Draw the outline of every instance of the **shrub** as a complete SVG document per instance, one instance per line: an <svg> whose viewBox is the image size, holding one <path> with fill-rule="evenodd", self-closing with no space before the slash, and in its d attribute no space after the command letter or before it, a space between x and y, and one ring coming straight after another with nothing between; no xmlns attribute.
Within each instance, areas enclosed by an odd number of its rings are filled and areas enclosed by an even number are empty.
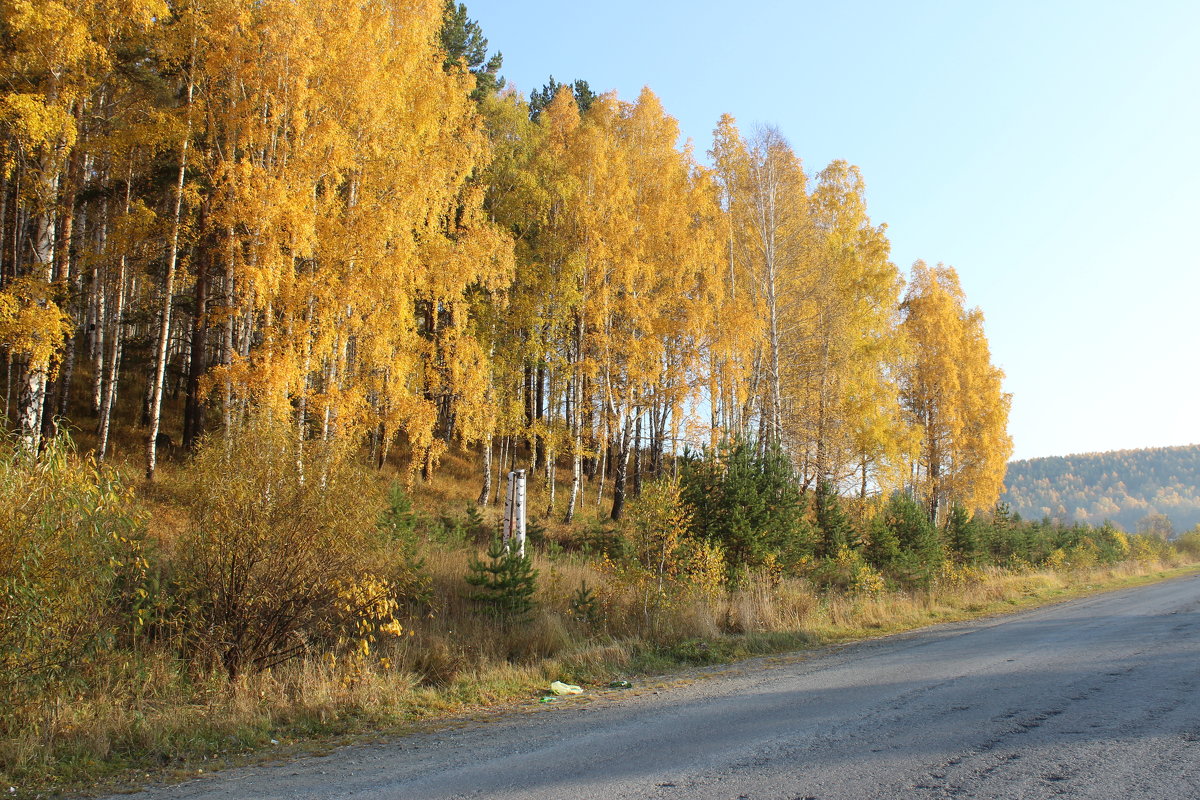
<svg viewBox="0 0 1200 800"><path fill-rule="evenodd" d="M1173 544L1181 554L1193 560L1200 559L1200 525L1197 525L1187 532L1178 537Z"/></svg>
<svg viewBox="0 0 1200 800"><path fill-rule="evenodd" d="M654 576L661 592L665 580L680 572L679 554L692 521L690 509L683 502L678 484L669 480L656 480L644 485L641 494L631 502L622 526L622 531L627 541L630 557L648 573Z"/></svg>
<svg viewBox="0 0 1200 800"><path fill-rule="evenodd" d="M819 586L841 590L851 594L864 595L877 595L885 589L884 576L866 561L859 550L843 545L833 555L822 560L811 573L812 580Z"/></svg>
<svg viewBox="0 0 1200 800"><path fill-rule="evenodd" d="M92 460L77 457L65 433L48 440L41 455L32 455L9 436L0 435L0 694L14 703L19 695L31 695L46 684L83 671L88 655L113 644L119 635L136 636L142 628L140 614L147 564L142 552L142 522L131 496L112 470L98 468Z"/></svg>
<svg viewBox="0 0 1200 800"><path fill-rule="evenodd" d="M218 437L202 442L192 465L190 500L193 522L182 543L178 578L187 613L188 650L192 655L218 661L232 679L247 670L261 670L305 654L315 643L334 648L362 624L380 630L395 630L389 615L398 582L412 565L383 546L387 539L378 526L382 509L369 490L370 482L336 446L307 441L298 455L294 428L265 418L241 430L229 443Z"/></svg>

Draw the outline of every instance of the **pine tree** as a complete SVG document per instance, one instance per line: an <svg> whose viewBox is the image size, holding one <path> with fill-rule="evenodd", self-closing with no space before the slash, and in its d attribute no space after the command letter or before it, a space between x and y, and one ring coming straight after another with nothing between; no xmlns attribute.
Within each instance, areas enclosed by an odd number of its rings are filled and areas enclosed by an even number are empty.
<svg viewBox="0 0 1200 800"><path fill-rule="evenodd" d="M871 565L880 570L892 570L900 560L902 555L900 541L894 529L889 525L888 518L884 511L880 509L870 520L867 525L867 539L865 549L865 554Z"/></svg>
<svg viewBox="0 0 1200 800"><path fill-rule="evenodd" d="M815 535L804 518L807 500L798 485L789 458L777 447L760 454L753 444L736 441L723 444L717 452L686 460L680 475L683 499L695 510L692 516L695 535L720 544L725 549L730 569L761 566L772 556L793 562L805 555L813 555Z"/></svg>
<svg viewBox="0 0 1200 800"><path fill-rule="evenodd" d="M945 526L945 540L947 545L961 562L971 564L978 560L980 553L980 546L979 535L973 516L961 504L955 504L948 515Z"/></svg>
<svg viewBox="0 0 1200 800"><path fill-rule="evenodd" d="M462 65L475 79L475 87L470 95L477 102L504 89L505 81L498 74L504 58L500 52L487 57L488 41L483 35L482 29L476 20L469 19L466 4L445 0L444 19L440 34L440 41L445 54L445 66L447 70Z"/></svg>
<svg viewBox="0 0 1200 800"><path fill-rule="evenodd" d="M943 559L942 545L936 529L920 506L904 493L896 492L889 499L883 511L884 522L896 537L900 553L896 566L909 580L921 583L929 581L939 568Z"/></svg>
<svg viewBox="0 0 1200 800"><path fill-rule="evenodd" d="M597 97L586 80L578 79L570 84L559 83L551 74L547 83L542 88L532 91L529 98L528 112L531 119L537 121L559 92L564 89L571 94L580 113L586 113Z"/></svg>
<svg viewBox="0 0 1200 800"><path fill-rule="evenodd" d="M818 555L827 558L833 558L843 549L851 546L855 537L852 525L842 506L841 501L836 490L830 482L822 481L818 486L816 493L815 515L819 541Z"/></svg>
<svg viewBox="0 0 1200 800"><path fill-rule="evenodd" d="M537 570L533 569L530 556L519 554L515 548L510 548L498 537L494 537L486 553L486 561L472 557L468 562L469 573L466 579L468 584L477 588L468 597L481 604L488 612L499 616L507 621L518 622L527 620L535 607L534 595L536 588Z"/></svg>

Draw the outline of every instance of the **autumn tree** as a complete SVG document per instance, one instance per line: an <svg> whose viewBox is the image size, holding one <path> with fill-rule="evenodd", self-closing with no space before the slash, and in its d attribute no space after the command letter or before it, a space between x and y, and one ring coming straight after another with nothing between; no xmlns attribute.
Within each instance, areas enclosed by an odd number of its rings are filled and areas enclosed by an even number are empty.
<svg viewBox="0 0 1200 800"><path fill-rule="evenodd" d="M657 464L685 400L694 391L689 379L699 359L697 344L708 323L708 298L715 237L705 221L712 216L704 209L713 199L692 164L690 152L677 150L678 127L652 92L644 88L636 103L619 105L603 97L592 108L597 124L612 126L625 169L624 189L631 202L620 211L623 230L616 236L606 237L604 255L587 294L603 341L599 372L615 462L612 517L619 519L627 491L631 455L639 457L645 424L649 427L650 453ZM597 221L600 233L615 220ZM640 475L640 464L635 464L634 476Z"/></svg>
<svg viewBox="0 0 1200 800"><path fill-rule="evenodd" d="M798 320L794 315L806 268L805 251L811 236L806 175L799 159L778 129L762 126L748 143L740 136L731 118L726 118L718 128L712 153L723 191L729 220L730 276L736 276L738 260L747 279L740 287L762 322L762 339L752 355L753 371L748 390L755 403L759 429L758 442L764 446L782 444L785 436L785 419L790 413L784 392L785 348Z"/></svg>
<svg viewBox="0 0 1200 800"><path fill-rule="evenodd" d="M920 261L914 263L911 280L902 305L904 331L912 351L901 380L901 398L905 412L920 434L920 450L910 466L910 481L921 498L930 521L940 522L942 510L957 502L969 509L989 508L999 496L1012 444L1006 430L1011 396L1002 390L1003 373L992 364L979 309L964 309L964 298L955 269L941 265L930 268Z"/></svg>
<svg viewBox="0 0 1200 800"><path fill-rule="evenodd" d="M71 319L72 291L78 279L76 207L85 172L86 119L113 70L125 39L150 25L163 4L149 0L112 0L108 2L82 3L53 0L35 4L5 0L0 6L0 165L0 290L7 309L2 344L17 374L17 424L27 448L36 449L42 434L65 403L65 388L60 387L58 401L48 391L75 327Z"/></svg>
<svg viewBox="0 0 1200 800"><path fill-rule="evenodd" d="M766 320L751 262L743 242L748 233L745 209L749 155L732 115L723 115L714 132L714 142L709 154L714 163L712 175L719 212L714 226L719 238L719 269L721 289L718 302L713 307L714 323L704 349L708 362L710 422L709 429L709 448L715 451L723 435L749 440L754 432L751 428L759 396L766 331Z"/></svg>
<svg viewBox="0 0 1200 800"><path fill-rule="evenodd" d="M866 495L868 482L885 487L896 484L893 473L907 447L907 432L899 413L897 369L904 345L898 331L901 276L890 260L886 226L872 224L866 212L865 185L857 167L835 160L819 174L810 197L811 232L805 252L805 268L799 276L800 288L788 309L792 322L785 345L787 354L783 379L790 400L789 437L806 483L844 485L857 473L859 495Z"/></svg>
<svg viewBox="0 0 1200 800"><path fill-rule="evenodd" d="M207 389L223 387L226 423L231 426L250 404L293 418L299 449L306 438L375 435L379 451L399 434L407 438L419 464L428 464L452 440L478 438L484 425L486 358L474 334L469 289L497 290L507 283L507 243L481 213L483 190L469 180L486 158L487 144L469 91L474 79L462 69L446 70L437 37L442 25L441 6L431 0L403 10L383 3L352 7L337 0L311 0L234 9L242 15L213 31L247 26L248 30L207 47L205 99L212 110L205 167L215 196L208 217L223 265L225 330L220 366L208 374Z"/></svg>

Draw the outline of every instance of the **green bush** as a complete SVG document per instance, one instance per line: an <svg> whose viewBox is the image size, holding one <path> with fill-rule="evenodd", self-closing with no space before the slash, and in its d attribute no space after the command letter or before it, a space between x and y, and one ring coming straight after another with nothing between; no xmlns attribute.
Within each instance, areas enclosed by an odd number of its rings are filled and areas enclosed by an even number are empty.
<svg viewBox="0 0 1200 800"><path fill-rule="evenodd" d="M958 561L967 564L974 564L979 560L980 554L979 534L973 517L968 510L961 505L956 503L952 507L945 523L945 540L948 547Z"/></svg>
<svg viewBox="0 0 1200 800"><path fill-rule="evenodd" d="M915 585L927 585L940 570L944 557L942 545L936 529L930 521L924 509L906 494L898 492L891 496L882 511L883 523L894 535L898 549L898 555L890 567L892 575L904 582Z"/></svg>
<svg viewBox="0 0 1200 800"><path fill-rule="evenodd" d="M735 574L776 562L792 565L814 552L814 532L805 517L806 501L788 457L776 447L760 453L752 444L739 441L722 445L718 452L685 457L680 480L683 499L692 508L693 535L721 545L731 573Z"/></svg>
<svg viewBox="0 0 1200 800"><path fill-rule="evenodd" d="M49 440L40 455L29 454L10 436L0 436L0 694L8 699L10 711L20 696L31 696L47 684L82 673L91 654L114 645L120 637L136 636L144 629L147 562L142 553L143 526L130 492L122 486L117 474L75 454L68 438L63 434Z"/></svg>
<svg viewBox="0 0 1200 800"><path fill-rule="evenodd" d="M1183 555L1192 559L1200 559L1200 524L1178 537L1173 543L1176 549Z"/></svg>
<svg viewBox="0 0 1200 800"><path fill-rule="evenodd" d="M817 555L827 559L835 558L844 550L857 544L857 537L852 525L842 506L841 500L832 484L823 480L817 487L815 513L818 536Z"/></svg>

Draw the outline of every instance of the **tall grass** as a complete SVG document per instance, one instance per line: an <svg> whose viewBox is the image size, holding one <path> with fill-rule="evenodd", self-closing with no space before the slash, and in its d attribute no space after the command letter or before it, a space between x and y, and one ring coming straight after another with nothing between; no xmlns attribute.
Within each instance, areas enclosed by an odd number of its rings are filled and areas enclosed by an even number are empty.
<svg viewBox="0 0 1200 800"><path fill-rule="evenodd" d="M37 610L8 600L3 607L0 666L16 671L16 654L38 649L66 654L0 715L0 778L20 793L203 769L312 739L401 730L417 721L534 696L554 679L584 683L843 640L1009 609L1091 587L1139 579L1197 559L1200 549L1151 553L1116 565L1051 569L946 566L926 586L888 590L865 582L832 589L764 568L723 585L640 565L636 551L661 552L663 540L634 542L632 556L600 521L584 519L577 527L549 526L533 556L539 575L535 610L529 621L498 621L470 600L466 566L493 527L495 510L485 509L481 521L446 512L477 491L468 469L451 470L426 496L418 487L417 510L385 514L391 481L312 450L298 482L293 452L261 445L227 456L222 448L164 473L158 484L131 495L117 477L62 449L35 463L8 450L0 461L1 523L0 571L10 585L39 552L74 570L67 579L43 571L39 590L72 598L63 614L80 619L81 602L104 612L87 616L91 629L68 624L64 636L15 624ZM219 625L249 625L289 607L282 592L300 593L305 614L279 633L272 656L257 663L248 644L238 668L230 670ZM219 611L206 598L216 593L233 600L238 589L215 579L231 557L251 554L263 572L241 584L244 619ZM348 589L387 586L387 603ZM307 572L301 586L284 580L298 562ZM268 488L278 503L265 509L258 500ZM41 543L22 551L13 542ZM32 537L31 520L45 522Z"/></svg>

